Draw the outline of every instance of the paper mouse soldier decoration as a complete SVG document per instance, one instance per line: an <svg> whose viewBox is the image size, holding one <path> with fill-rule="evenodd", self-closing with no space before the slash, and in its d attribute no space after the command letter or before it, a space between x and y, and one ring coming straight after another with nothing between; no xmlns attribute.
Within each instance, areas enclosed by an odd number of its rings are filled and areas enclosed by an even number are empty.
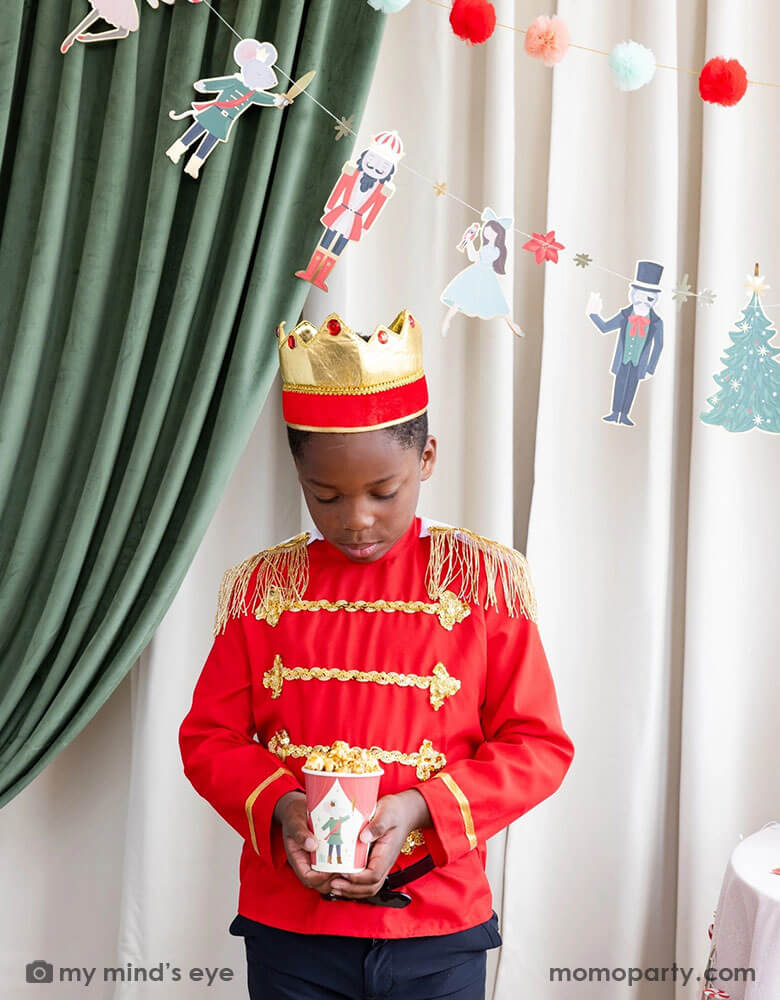
<svg viewBox="0 0 780 1000"><path fill-rule="evenodd" d="M181 157L194 142L200 142L183 171L197 180L202 165L219 142L227 142L234 123L247 109L255 105L282 108L292 103L295 97L307 87L316 72L312 70L295 83L286 94L270 93L268 89L277 84L277 77L273 68L279 54L273 44L252 39L242 39L234 48L234 60L241 69L233 75L198 80L192 86L200 93L217 93L217 97L201 102L193 102L190 110L178 114L171 110L168 116L177 120L192 116L193 123L186 132L169 147L166 153L173 163L178 163Z"/></svg>

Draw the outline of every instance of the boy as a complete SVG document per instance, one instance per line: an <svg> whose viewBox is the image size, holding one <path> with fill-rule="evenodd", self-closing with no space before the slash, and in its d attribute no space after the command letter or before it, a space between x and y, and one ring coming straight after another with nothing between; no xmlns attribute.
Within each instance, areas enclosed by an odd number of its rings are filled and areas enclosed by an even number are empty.
<svg viewBox="0 0 780 1000"><path fill-rule="evenodd" d="M415 514L420 482L431 477L437 442L428 434L420 326L406 310L391 323L362 338L332 314L319 329L302 321L289 336L278 329L284 417L301 486L316 529L256 554L225 573L220 589L213 645L178 736L186 777L243 838L238 912L229 932L245 937L251 1000L347 998L484 1000L487 949L502 944L485 869L486 840L557 790L573 758L573 744L562 727L555 689L535 623L536 605L527 565L522 554L469 532L435 524ZM309 860L316 838L307 821L302 765L314 746L330 746L336 739L373 750L384 769L375 816L360 836L371 844L366 870L356 874L313 872Z"/></svg>

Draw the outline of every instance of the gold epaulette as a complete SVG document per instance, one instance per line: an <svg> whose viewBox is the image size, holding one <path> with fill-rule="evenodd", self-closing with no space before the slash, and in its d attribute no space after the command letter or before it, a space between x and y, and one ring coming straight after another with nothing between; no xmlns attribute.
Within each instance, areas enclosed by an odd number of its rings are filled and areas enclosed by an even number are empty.
<svg viewBox="0 0 780 1000"><path fill-rule="evenodd" d="M512 548L464 529L431 525L429 531L432 540L426 578L426 589L432 600L438 599L445 590L454 591L460 599L478 604L480 579L483 571L486 583L485 607L497 607L496 580L500 577L507 612L511 617L520 614L535 622L537 618L537 604L528 564L524 555Z"/></svg>
<svg viewBox="0 0 780 1000"><path fill-rule="evenodd" d="M309 569L307 546L309 532L303 532L293 538L257 553L225 571L219 589L216 615L213 630L215 636L224 631L229 618L251 613L256 616L263 611L269 600L281 601L283 606L301 599L308 585ZM247 593L251 577L257 569L253 591L248 604Z"/></svg>

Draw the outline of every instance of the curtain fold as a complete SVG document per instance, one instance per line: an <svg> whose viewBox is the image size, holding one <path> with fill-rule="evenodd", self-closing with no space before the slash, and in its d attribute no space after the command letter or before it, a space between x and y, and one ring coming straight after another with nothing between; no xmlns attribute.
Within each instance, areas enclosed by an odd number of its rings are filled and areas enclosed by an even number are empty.
<svg viewBox="0 0 780 1000"><path fill-rule="evenodd" d="M14 0L0 28L0 122L7 122L0 173L0 504L0 807L15 795L86 725L131 667L172 602L261 409L276 368L274 328L280 320L295 321L309 287L293 275L317 239L322 205L350 144L335 141L331 121L304 95L290 109L252 108L234 125L228 144L219 143L195 182L163 155L184 128L167 116L190 105L195 79L236 72L232 54L237 39L205 6L141 7L139 31L118 42L76 45L63 58L58 44L86 12L83 1L33 5ZM313 97L360 119L385 20L368 6L327 0L232 0L219 9L241 36L274 41L279 69L295 77L314 67ZM278 92L290 86L280 71Z"/></svg>

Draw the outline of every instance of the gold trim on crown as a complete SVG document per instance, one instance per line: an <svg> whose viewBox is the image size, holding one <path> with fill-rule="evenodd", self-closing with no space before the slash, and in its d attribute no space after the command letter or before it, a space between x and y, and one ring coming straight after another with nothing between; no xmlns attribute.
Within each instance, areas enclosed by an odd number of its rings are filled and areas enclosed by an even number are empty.
<svg viewBox="0 0 780 1000"><path fill-rule="evenodd" d="M338 314L330 313L318 329L306 320L301 322L287 335L282 322L278 328L278 350L284 391L326 394L365 394L403 386L423 377L422 350L422 335L419 322L406 310L402 310L389 325L378 325L367 340L350 328Z"/></svg>

